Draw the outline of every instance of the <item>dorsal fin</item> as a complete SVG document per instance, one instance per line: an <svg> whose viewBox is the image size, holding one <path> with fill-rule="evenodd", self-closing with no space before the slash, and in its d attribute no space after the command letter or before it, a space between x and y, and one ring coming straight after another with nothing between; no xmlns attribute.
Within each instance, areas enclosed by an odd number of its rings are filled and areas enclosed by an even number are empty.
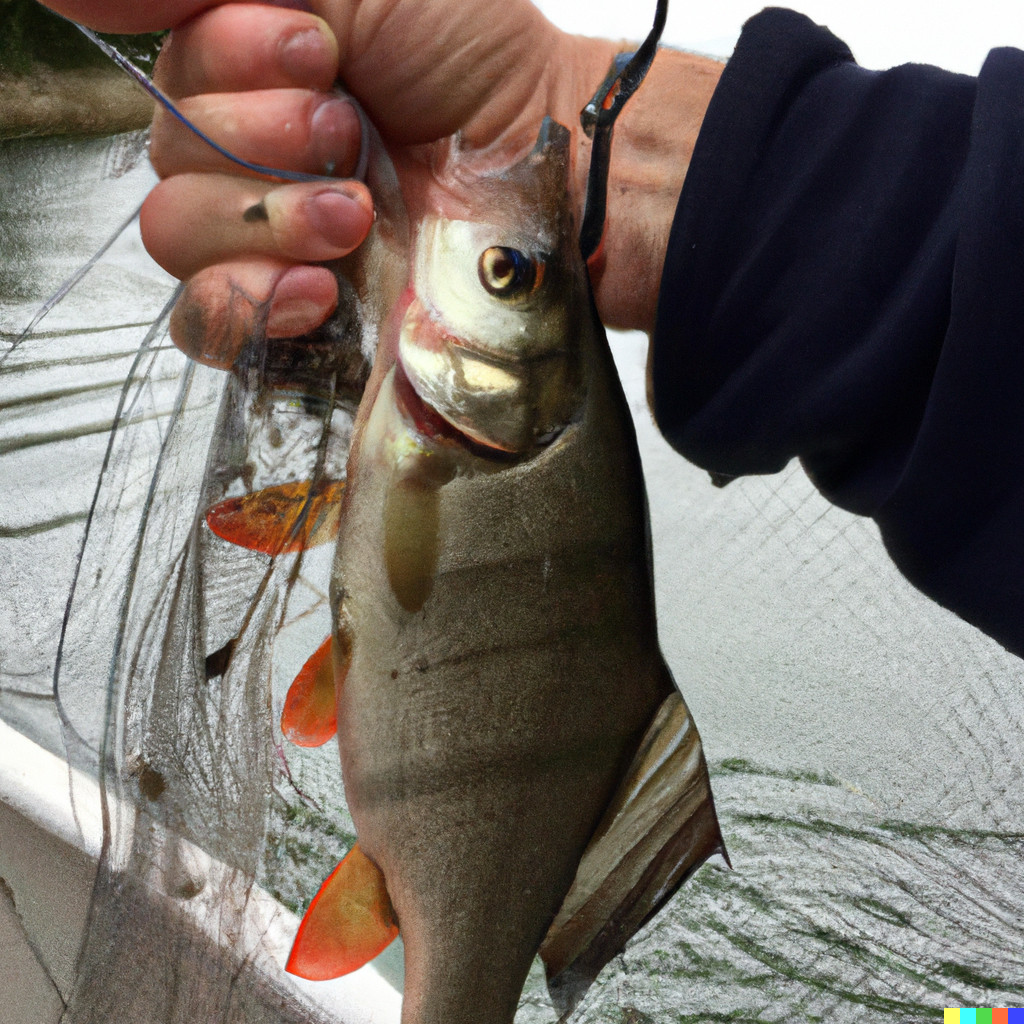
<svg viewBox="0 0 1024 1024"><path fill-rule="evenodd" d="M674 691L662 704L648 728L632 764L581 859L574 881L539 950L547 971L549 993L563 1017L572 1011L603 967L620 952L627 941L668 900L691 873L716 851L725 855L699 736L681 696Z"/></svg>

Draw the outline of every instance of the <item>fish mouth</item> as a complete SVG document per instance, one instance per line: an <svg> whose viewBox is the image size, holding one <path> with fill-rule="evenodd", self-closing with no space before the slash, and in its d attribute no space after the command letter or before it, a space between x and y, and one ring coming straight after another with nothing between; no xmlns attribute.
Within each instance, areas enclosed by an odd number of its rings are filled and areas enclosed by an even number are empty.
<svg viewBox="0 0 1024 1024"><path fill-rule="evenodd" d="M407 382L402 386L412 418L427 437L457 442L492 457L497 453L522 457L549 447L577 417L583 401L577 363L562 346L526 356L489 349L456 336L432 316L420 301L413 297L406 310L399 333L397 361ZM431 415L424 414L417 403L421 403Z"/></svg>
<svg viewBox="0 0 1024 1024"><path fill-rule="evenodd" d="M476 440L457 428L425 401L419 394L412 383L400 359L395 362L393 385L396 403L400 412L421 436L437 444L464 448L472 454L485 458L511 461L517 459L517 454Z"/></svg>

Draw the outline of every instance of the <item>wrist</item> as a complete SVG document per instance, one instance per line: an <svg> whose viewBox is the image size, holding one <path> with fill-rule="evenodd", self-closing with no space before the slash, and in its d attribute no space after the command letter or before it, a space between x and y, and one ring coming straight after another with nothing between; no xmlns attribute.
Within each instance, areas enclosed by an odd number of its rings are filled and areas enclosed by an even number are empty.
<svg viewBox="0 0 1024 1024"><path fill-rule="evenodd" d="M604 324L612 327L652 331L666 247L678 199L704 114L724 65L711 59L669 49L660 49L644 83L627 103L615 126L607 191L607 211L602 245L590 266L596 304ZM559 66L573 69L571 76L562 74L548 100L551 114L573 132L575 151L572 198L578 220L582 218L590 160L590 143L580 127L579 114L611 66L615 54L634 48L634 44L567 36L562 39Z"/></svg>

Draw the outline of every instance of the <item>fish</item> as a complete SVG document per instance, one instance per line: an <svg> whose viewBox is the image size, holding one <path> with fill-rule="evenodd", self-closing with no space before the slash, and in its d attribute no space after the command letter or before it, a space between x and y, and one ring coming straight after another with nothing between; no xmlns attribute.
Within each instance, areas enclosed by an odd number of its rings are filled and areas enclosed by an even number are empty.
<svg viewBox="0 0 1024 1024"><path fill-rule="evenodd" d="M401 934L406 954L402 1024L507 1024L513 1019L527 971L539 951L555 1007L567 1017L603 967L706 858L724 850L699 735L658 647L644 481L631 420L593 299L574 219L565 203L571 171L570 133L548 119L531 154L510 168L479 175L464 165L456 142L434 172L442 203L420 219L408 243L394 175L375 140L367 178L379 216L368 244L339 264L340 316L326 335L236 366L236 376L257 382L252 412L262 422L273 404L258 400L262 390L298 395L298 404L328 410L362 387L363 357L377 349L360 403L344 479L318 469L315 480L270 480L254 492L245 466L230 460L214 474L246 484L245 494L220 497L204 515L211 535L276 558L337 538L331 585L333 633L304 664L284 701L282 732L310 747L338 738L346 797L359 839L313 899L299 927L287 969L306 978L325 980L359 968ZM206 679L238 674L236 637L205 657Z"/></svg>
<svg viewBox="0 0 1024 1024"><path fill-rule="evenodd" d="M315 746L336 733L346 796L359 841L318 891L303 919L286 969L309 979L333 978L362 965L401 933L406 958L402 1024L510 1024L534 956L541 952L556 1009L568 1016L604 966L706 858L724 850L699 735L658 646L646 497L635 433L594 302L573 216L565 203L571 169L570 136L566 128L546 119L533 151L508 169L472 174L454 146L435 174L443 201L416 223L410 245L408 283L377 329L376 357L354 427L331 579L332 637L305 665L287 697L281 728L293 740Z"/></svg>

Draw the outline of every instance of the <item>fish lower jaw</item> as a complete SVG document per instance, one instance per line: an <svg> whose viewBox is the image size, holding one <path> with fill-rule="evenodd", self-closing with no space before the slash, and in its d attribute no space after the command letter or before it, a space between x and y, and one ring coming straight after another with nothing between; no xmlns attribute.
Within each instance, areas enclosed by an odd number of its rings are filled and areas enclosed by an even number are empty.
<svg viewBox="0 0 1024 1024"><path fill-rule="evenodd" d="M456 335L415 297L406 310L399 333L397 360L416 398L404 390L410 410L417 409L417 399L438 419L426 423L447 423L436 430L439 439L468 439L470 451L489 458L501 455L520 457L536 454L549 445L566 427L578 402L564 398L561 386L568 375L571 361L562 353L554 351L545 357L518 358L507 345L488 347Z"/></svg>
<svg viewBox="0 0 1024 1024"><path fill-rule="evenodd" d="M489 443L483 439L472 436L454 425L421 397L411 381L400 359L395 363L394 390L396 404L401 415L418 434L431 443L451 448L463 449L472 455L492 460L506 460L516 458L516 453Z"/></svg>

